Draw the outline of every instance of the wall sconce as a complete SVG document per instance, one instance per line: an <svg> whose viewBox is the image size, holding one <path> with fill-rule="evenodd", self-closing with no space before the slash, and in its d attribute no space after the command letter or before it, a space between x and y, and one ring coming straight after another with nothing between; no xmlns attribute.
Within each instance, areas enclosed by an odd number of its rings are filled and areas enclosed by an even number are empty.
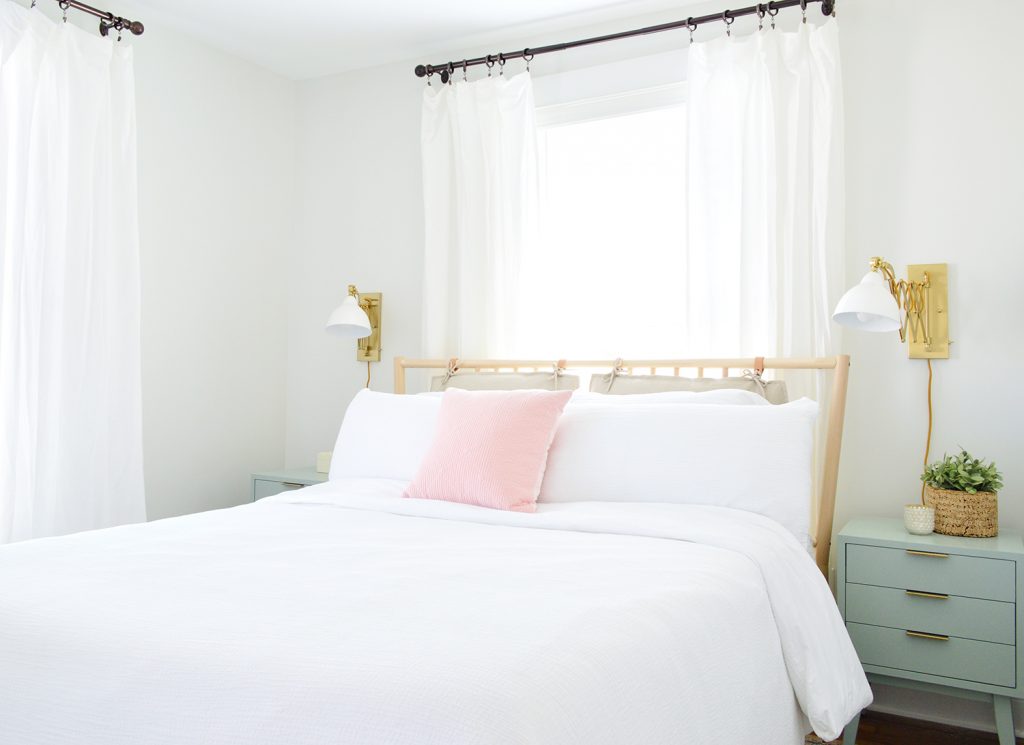
<svg viewBox="0 0 1024 745"><path fill-rule="evenodd" d="M949 358L948 305L948 268L946 264L908 265L908 280L897 280L892 265L880 257L872 257L870 264L870 270L858 284L846 292L837 304L832 319L841 325L861 330L875 332L899 331L900 343L909 341L909 358L926 359L928 370L927 397L928 424L923 462L927 467L929 457L933 423L932 386L932 359ZM921 486L921 503L924 504L924 482Z"/></svg>
<svg viewBox="0 0 1024 745"><path fill-rule="evenodd" d="M381 319L382 293L360 293L354 285L348 285L348 297L331 314L325 328L328 332L338 336L358 339L356 360L368 362L379 362L381 355Z"/></svg>
<svg viewBox="0 0 1024 745"><path fill-rule="evenodd" d="M932 359L949 357L948 306L948 269L946 264L924 264L908 266L908 280L896 279L892 265L880 257L873 257L870 264L870 270L858 284L846 292L838 303L833 314L833 320L844 326L872 332L899 331L901 343L909 341L909 358Z"/></svg>

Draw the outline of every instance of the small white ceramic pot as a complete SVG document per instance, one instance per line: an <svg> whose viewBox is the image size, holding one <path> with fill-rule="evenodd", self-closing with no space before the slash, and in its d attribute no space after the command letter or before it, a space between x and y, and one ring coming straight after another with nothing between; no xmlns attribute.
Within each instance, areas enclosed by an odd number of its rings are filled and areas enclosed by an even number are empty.
<svg viewBox="0 0 1024 745"><path fill-rule="evenodd" d="M907 504L904 508L904 521L906 530L911 534L916 535L925 535L930 534L934 531L935 523L935 511L933 507L917 504Z"/></svg>

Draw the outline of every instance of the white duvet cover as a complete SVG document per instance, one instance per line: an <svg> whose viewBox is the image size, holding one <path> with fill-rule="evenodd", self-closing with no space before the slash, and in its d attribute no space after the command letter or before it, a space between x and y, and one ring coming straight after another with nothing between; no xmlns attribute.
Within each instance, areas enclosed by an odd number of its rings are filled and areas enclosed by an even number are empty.
<svg viewBox="0 0 1024 745"><path fill-rule="evenodd" d="M798 745L809 722L828 739L871 698L869 689L827 586L804 550L782 526L757 515L717 507L658 504L587 503L544 505L532 516L441 502L400 499L402 482L340 480L233 509L0 547L0 743L7 745L340 745L352 743L551 745L750 743Z"/></svg>

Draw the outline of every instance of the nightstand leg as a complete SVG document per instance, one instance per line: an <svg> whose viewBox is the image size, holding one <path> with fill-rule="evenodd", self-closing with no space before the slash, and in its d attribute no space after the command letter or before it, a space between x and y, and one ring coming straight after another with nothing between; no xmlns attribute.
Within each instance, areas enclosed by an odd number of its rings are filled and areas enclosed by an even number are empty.
<svg viewBox="0 0 1024 745"><path fill-rule="evenodd" d="M999 745L1015 745L1015 737L1011 702L1009 698L1003 696L993 695L993 701L997 732L999 741Z"/></svg>
<svg viewBox="0 0 1024 745"><path fill-rule="evenodd" d="M859 726L859 721L861 715L859 711L844 728L843 737L843 745L855 745L857 733Z"/></svg>

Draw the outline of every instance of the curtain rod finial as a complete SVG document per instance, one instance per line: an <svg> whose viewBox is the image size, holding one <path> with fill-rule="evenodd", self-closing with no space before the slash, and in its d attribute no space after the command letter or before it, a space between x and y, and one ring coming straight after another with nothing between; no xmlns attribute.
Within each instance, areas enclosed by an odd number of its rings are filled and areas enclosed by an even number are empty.
<svg viewBox="0 0 1024 745"><path fill-rule="evenodd" d="M425 65L420 64L415 67L415 75L418 77L423 77L427 74L427 70Z"/></svg>

